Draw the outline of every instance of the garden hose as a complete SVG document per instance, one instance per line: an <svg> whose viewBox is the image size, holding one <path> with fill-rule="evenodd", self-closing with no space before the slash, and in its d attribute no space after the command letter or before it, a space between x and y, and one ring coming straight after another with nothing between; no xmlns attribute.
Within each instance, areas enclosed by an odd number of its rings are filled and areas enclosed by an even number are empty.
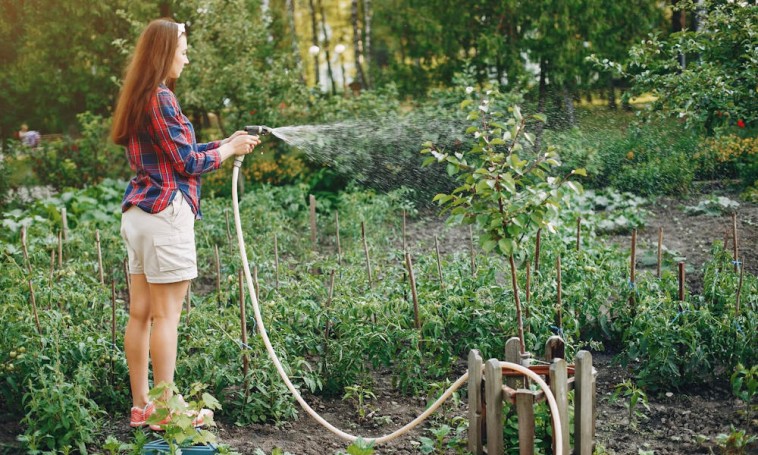
<svg viewBox="0 0 758 455"><path fill-rule="evenodd" d="M246 279L248 294L252 302L257 326L269 356L287 387L304 410L320 424L339 437L346 441L353 442L360 438L368 443L379 444L391 441L403 435L421 423L433 413L459 388L468 380L469 372L465 373L452 384L432 405L416 418L396 431L380 437L370 438L364 438L349 434L335 427L320 416L303 398L291 381L284 369L269 339L261 314L247 257L245 244L242 230L237 187L239 176L239 171L245 156L237 156L234 161L232 184L232 200L234 220L240 254ZM554 428L560 428L560 420L556 401L549 387L536 373L521 365L509 362L500 362L500 368L508 370L513 370L529 377L542 389L549 404ZM555 431L555 453L563 453L563 446L562 435L560 431Z"/></svg>

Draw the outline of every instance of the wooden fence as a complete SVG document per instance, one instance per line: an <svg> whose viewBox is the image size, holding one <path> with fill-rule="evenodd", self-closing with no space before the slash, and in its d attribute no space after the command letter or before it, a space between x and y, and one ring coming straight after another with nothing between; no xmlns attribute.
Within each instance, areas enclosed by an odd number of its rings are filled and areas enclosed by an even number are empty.
<svg viewBox="0 0 758 455"><path fill-rule="evenodd" d="M546 399L543 390L532 390L528 379L518 372L501 369L499 360L491 359L484 363L478 350L471 350L468 357L469 380L468 384L469 418L468 450L477 455L486 453L491 455L504 453L503 424L503 403L515 406L518 419L519 455L530 455L534 453L535 435L534 405ZM505 361L523 365L544 378L556 399L561 425L560 431L563 438L563 454L591 455L593 450L596 406L595 397L597 371L592 367L592 355L586 351L578 351L573 365L566 364L565 355L565 343L560 337L553 336L546 343L545 358L550 364L532 365L528 357L520 356L519 339L515 337L507 340ZM574 390L574 438L573 453L570 445L568 392Z"/></svg>

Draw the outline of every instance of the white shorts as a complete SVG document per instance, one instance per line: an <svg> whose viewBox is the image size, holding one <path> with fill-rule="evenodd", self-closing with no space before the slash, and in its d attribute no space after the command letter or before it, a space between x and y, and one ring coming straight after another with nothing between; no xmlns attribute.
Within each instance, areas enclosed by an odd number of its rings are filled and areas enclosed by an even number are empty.
<svg viewBox="0 0 758 455"><path fill-rule="evenodd" d="M134 205L122 214L120 231L127 248L130 274L145 274L148 283L173 283L197 278L197 265L194 232L194 223L195 217L189 204L185 199L181 191L177 191L172 202L161 212L154 214L148 213Z"/></svg>

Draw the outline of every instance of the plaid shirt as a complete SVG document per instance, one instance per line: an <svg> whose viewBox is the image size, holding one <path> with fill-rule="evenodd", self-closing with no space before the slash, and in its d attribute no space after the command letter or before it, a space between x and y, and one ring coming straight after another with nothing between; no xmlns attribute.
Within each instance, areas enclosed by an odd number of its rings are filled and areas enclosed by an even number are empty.
<svg viewBox="0 0 758 455"><path fill-rule="evenodd" d="M218 150L221 141L197 144L193 127L188 118L182 113L175 96L165 85L161 84L147 106L148 114L144 127L140 128L130 139L126 151L131 168L137 175L128 183L122 203L122 213L135 205L149 213L158 213L165 209L177 194L177 190L181 191L198 219L201 218L200 206L201 174L215 170L221 165L221 159Z"/></svg>

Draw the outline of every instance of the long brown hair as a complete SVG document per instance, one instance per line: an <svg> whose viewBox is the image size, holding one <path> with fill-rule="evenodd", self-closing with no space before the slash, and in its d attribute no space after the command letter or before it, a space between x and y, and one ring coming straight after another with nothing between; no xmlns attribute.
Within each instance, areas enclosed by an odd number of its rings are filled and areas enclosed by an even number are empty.
<svg viewBox="0 0 758 455"><path fill-rule="evenodd" d="M178 45L179 31L178 25L172 19L162 18L150 22L140 36L125 72L124 80L115 110L112 124L111 137L114 142L124 146L128 145L129 139L144 123L146 115L146 108L160 83L166 80L166 85L173 91L176 80L168 77Z"/></svg>

